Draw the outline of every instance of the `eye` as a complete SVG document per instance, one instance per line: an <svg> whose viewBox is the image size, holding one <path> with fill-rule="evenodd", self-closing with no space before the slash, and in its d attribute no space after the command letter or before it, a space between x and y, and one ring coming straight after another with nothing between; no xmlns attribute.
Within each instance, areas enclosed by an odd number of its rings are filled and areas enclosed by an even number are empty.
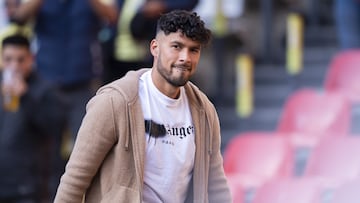
<svg viewBox="0 0 360 203"><path fill-rule="evenodd" d="M200 51L200 49L196 48L189 50L193 53L199 53Z"/></svg>
<svg viewBox="0 0 360 203"><path fill-rule="evenodd" d="M172 45L171 47L177 49L181 48L179 47L181 46L174 44L176 45Z"/></svg>
<svg viewBox="0 0 360 203"><path fill-rule="evenodd" d="M6 55L3 59L4 62L9 62L13 59L11 57L7 56Z"/></svg>

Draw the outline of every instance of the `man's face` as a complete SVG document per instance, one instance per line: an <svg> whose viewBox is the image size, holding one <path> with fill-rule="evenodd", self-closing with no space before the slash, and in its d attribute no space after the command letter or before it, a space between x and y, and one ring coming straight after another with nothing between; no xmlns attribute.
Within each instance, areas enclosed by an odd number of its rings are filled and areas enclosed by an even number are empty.
<svg viewBox="0 0 360 203"><path fill-rule="evenodd" d="M12 69L16 72L26 77L31 71L33 63L33 57L29 49L25 47L21 46L11 45L5 45L2 50L2 58L3 68L6 69Z"/></svg>
<svg viewBox="0 0 360 203"><path fill-rule="evenodd" d="M151 51L154 58L154 67L156 71L160 75L164 82L176 87L184 86L191 77L195 72L200 56L201 47L200 43L194 41L188 38L178 31L178 32L167 35L161 32L157 35L156 39L152 41L151 46Z"/></svg>
<svg viewBox="0 0 360 203"><path fill-rule="evenodd" d="M7 14L8 18L9 16L10 21L13 21L13 17L20 4L20 0L6 0L4 1L5 5L5 10Z"/></svg>

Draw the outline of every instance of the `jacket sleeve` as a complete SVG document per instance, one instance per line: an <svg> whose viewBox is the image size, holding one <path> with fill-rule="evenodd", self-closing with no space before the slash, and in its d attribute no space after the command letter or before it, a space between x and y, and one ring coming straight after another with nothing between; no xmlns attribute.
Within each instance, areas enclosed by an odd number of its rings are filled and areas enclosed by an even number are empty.
<svg viewBox="0 0 360 203"><path fill-rule="evenodd" d="M77 137L74 147L59 185L54 203L77 203L82 202L83 197L93 178L97 172L106 155L116 142L118 138L116 137L114 119L112 102L112 98L110 94L105 92L97 95L90 100L87 105L87 111L80 128Z"/></svg>
<svg viewBox="0 0 360 203"><path fill-rule="evenodd" d="M220 148L221 144L220 128L218 116L216 112L214 107L212 105L212 111L213 115L210 117L213 118L212 123L213 130L212 141L212 152L210 158L209 178L208 187L209 203L216 203L220 202L225 203L232 203L232 200L230 191L224 171L223 164L223 160Z"/></svg>

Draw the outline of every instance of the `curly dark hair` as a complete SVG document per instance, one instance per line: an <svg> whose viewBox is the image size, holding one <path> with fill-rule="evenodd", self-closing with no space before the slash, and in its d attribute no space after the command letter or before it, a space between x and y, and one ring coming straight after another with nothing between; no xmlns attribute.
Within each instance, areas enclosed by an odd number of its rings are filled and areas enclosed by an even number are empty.
<svg viewBox="0 0 360 203"><path fill-rule="evenodd" d="M192 12L184 10L174 10L170 12L162 15L161 15L157 23L157 32L162 31L167 35L174 32L180 31L187 37L197 42L199 42L203 45L207 45L211 38L211 31L205 27L205 23L199 17L196 12Z"/></svg>

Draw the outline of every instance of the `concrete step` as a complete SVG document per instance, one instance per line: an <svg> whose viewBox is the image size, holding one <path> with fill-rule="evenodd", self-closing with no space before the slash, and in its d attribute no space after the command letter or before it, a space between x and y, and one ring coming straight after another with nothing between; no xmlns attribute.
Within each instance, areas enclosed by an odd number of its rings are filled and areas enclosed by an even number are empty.
<svg viewBox="0 0 360 203"><path fill-rule="evenodd" d="M310 26L305 28L304 31L304 42L306 47L315 46L319 47L325 45L336 45L337 41L337 35L336 31L335 26L331 24L332 25L326 25Z"/></svg>

